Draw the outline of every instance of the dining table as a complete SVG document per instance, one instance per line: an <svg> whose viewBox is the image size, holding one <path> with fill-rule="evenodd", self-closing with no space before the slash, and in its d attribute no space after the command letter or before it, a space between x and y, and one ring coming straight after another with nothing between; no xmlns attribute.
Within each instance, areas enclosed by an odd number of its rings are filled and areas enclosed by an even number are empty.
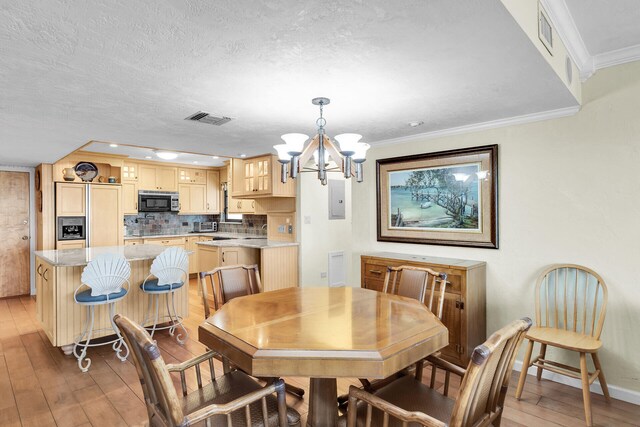
<svg viewBox="0 0 640 427"><path fill-rule="evenodd" d="M235 298L223 306L199 326L199 341L229 360L240 369L255 377L278 377L289 376L310 377L308 427L333 427L338 423L337 378L357 378L380 379L391 375L448 345L448 330L424 304L412 299L355 287L294 287Z"/></svg>

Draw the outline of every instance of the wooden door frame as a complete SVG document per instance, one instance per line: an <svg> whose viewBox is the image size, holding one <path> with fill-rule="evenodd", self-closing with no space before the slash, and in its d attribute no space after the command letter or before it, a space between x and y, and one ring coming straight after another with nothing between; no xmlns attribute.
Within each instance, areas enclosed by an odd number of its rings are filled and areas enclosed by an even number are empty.
<svg viewBox="0 0 640 427"><path fill-rule="evenodd" d="M29 244L30 260L29 266L30 286L30 294L35 295L35 275L33 275L35 263L35 256L34 254L36 242L36 223L34 191L35 191L34 183L35 167L7 166L0 165L0 171L7 172L24 172L29 174L29 230L30 240Z"/></svg>

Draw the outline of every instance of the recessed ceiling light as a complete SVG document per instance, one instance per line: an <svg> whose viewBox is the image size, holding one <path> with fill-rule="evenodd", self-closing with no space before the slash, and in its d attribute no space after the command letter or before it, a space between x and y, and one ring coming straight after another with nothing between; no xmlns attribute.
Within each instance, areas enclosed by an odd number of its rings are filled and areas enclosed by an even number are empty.
<svg viewBox="0 0 640 427"><path fill-rule="evenodd" d="M118 144L117 144L112 143L108 145L113 148L117 148L118 146Z"/></svg>
<svg viewBox="0 0 640 427"><path fill-rule="evenodd" d="M145 159L152 159L152 156L145 156Z"/></svg>
<svg viewBox="0 0 640 427"><path fill-rule="evenodd" d="M246 156L247 155L243 153L239 155L241 158L245 158Z"/></svg>
<svg viewBox="0 0 640 427"><path fill-rule="evenodd" d="M193 161L194 164L198 164L198 161Z"/></svg>
<svg viewBox="0 0 640 427"><path fill-rule="evenodd" d="M167 160L172 160L178 157L178 154L174 152L168 151L156 151L155 153L159 158Z"/></svg>
<svg viewBox="0 0 640 427"><path fill-rule="evenodd" d="M219 156L212 156L213 159L219 159Z"/></svg>
<svg viewBox="0 0 640 427"><path fill-rule="evenodd" d="M424 124L424 121L413 121L408 123L410 127L416 127Z"/></svg>

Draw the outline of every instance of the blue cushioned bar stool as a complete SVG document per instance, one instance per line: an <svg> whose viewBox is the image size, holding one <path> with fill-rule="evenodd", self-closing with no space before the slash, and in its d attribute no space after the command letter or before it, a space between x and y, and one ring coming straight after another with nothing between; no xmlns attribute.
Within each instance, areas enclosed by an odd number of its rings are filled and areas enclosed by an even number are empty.
<svg viewBox="0 0 640 427"><path fill-rule="evenodd" d="M87 314L82 333L74 341L73 355L77 358L79 367L82 372L87 372L91 364L91 359L86 357L88 347L111 344L118 358L123 362L128 358L129 350L118 328L113 320L116 303L124 298L129 290L129 279L131 272L130 264L123 256L114 254L103 254L97 256L85 267L81 276L81 285L74 291L74 299L77 304L87 307ZM95 308L102 305L108 305L111 328L105 328L94 331ZM114 330L116 338L110 341L91 344L91 339L94 334Z"/></svg>
<svg viewBox="0 0 640 427"><path fill-rule="evenodd" d="M155 258L150 269L150 274L140 286L141 290L149 295L147 314L142 324L149 331L152 338L156 330L168 329L171 336L173 336L176 328L180 326L185 333L176 335L176 339L181 345L188 336L188 332L182 323L183 319L177 313L175 307L175 292L180 289L188 278L188 254L184 249L177 247L170 247ZM166 315L159 316L160 295L165 295ZM152 326L147 325L151 318L153 304L155 307L155 314ZM159 321L168 320L168 326L157 327Z"/></svg>

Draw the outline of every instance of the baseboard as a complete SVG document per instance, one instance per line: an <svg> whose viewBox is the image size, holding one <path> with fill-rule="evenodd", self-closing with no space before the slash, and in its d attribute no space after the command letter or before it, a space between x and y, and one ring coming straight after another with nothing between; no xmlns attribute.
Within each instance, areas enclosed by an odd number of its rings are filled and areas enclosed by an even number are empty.
<svg viewBox="0 0 640 427"><path fill-rule="evenodd" d="M640 392L635 391L612 385L608 385L609 392L611 397L619 400L638 405L640 405ZM581 381L545 370L543 370L542 377L554 382L570 386L575 388L582 389ZM602 395L602 389L597 379L590 387L591 392ZM517 359L514 365L514 370L521 372L522 368L522 361L518 360ZM537 374L537 367L530 367L527 373L534 376Z"/></svg>

